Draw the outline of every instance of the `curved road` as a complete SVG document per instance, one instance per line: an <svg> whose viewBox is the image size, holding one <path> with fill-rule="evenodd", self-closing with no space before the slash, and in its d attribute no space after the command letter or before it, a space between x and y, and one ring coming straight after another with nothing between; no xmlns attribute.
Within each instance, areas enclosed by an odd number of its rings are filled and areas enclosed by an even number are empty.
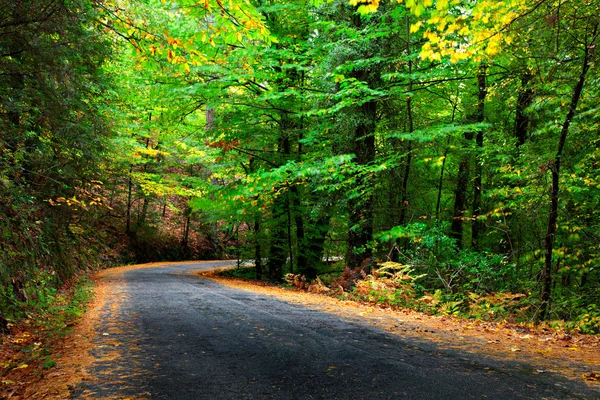
<svg viewBox="0 0 600 400"><path fill-rule="evenodd" d="M95 361L90 370L95 379L80 384L74 391L73 399L95 398L210 399L441 399L599 399L600 394L581 383L550 374L530 374L531 368L524 364L497 361L442 349L440 345L392 335L369 324L345 320L337 316L282 302L272 297L224 287L211 280L191 276L189 271L231 265L221 261L180 264L131 270L111 277L109 297L101 313L93 350Z"/></svg>

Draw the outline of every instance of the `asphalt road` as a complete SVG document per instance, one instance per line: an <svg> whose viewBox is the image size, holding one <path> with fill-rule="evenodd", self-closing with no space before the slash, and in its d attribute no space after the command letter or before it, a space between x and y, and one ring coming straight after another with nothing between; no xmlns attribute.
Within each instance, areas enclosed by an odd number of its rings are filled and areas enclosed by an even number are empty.
<svg viewBox="0 0 600 400"><path fill-rule="evenodd" d="M94 340L93 356L96 360L91 369L94 380L83 382L74 391L74 399L90 398L215 399L462 399L600 399L600 393L580 383L552 374L533 374L529 365L513 362L504 362L445 349L439 344L392 335L374 326L283 302L272 297L228 288L209 280L190 276L188 271L223 266L226 262L206 262L196 264L164 266L129 271L111 279L111 295L101 313L101 322Z"/></svg>

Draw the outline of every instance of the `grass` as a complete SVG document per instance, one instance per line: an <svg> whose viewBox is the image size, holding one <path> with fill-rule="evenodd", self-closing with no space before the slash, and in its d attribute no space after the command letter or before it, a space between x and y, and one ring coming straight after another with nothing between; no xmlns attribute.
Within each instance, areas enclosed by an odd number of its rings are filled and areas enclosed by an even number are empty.
<svg viewBox="0 0 600 400"><path fill-rule="evenodd" d="M10 377L29 368L40 369L50 369L56 365L54 347L60 340L66 336L76 322L84 313L93 297L93 282L86 276L80 276L66 283L57 290L53 290L41 296L36 296L36 300L21 304L21 311L26 317L14 322L10 333L3 336L0 342L0 377L3 381L11 381Z"/></svg>
<svg viewBox="0 0 600 400"><path fill-rule="evenodd" d="M237 278L244 279L256 279L256 271L254 266L241 266L235 268L223 270L217 273L219 275L225 277Z"/></svg>

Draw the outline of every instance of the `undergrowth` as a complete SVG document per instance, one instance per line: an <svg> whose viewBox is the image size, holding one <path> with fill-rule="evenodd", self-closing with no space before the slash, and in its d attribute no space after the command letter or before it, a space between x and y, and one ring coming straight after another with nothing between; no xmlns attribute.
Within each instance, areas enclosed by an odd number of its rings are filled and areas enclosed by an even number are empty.
<svg viewBox="0 0 600 400"><path fill-rule="evenodd" d="M4 377L15 370L27 368L31 364L37 365L44 369L49 369L56 365L55 356L53 346L67 334L77 319L82 316L93 296L93 282L84 275L72 279L58 288L48 284L48 280L54 279L52 274L40 272L35 280L29 281L24 289L29 295L27 302L17 301L11 315L7 316L10 332L0 337L0 347L2 351L0 358L0 376Z"/></svg>
<svg viewBox="0 0 600 400"><path fill-rule="evenodd" d="M252 266L241 266L235 268L227 269L223 270L218 273L221 276L234 278L247 279L255 279L256 275L256 269Z"/></svg>
<svg viewBox="0 0 600 400"><path fill-rule="evenodd" d="M372 269L368 275L362 268L340 270L338 266L320 275L312 282L308 282L302 276L294 274L286 274L286 286L329 295L342 299L383 306L395 309L410 309L433 315L444 315L491 322L536 323L535 312L539 304L539 298L531 293L491 292L470 290L454 291L441 288L427 289L423 284L428 276L416 273L414 267L394 262L385 262ZM546 322L549 327L588 334L600 334L600 307L593 304L584 309L583 313L575 314L569 319L555 319ZM255 279L255 271L252 266L221 271L219 275L236 278ZM555 300L554 310L560 309L561 305L561 297ZM567 304L562 307L572 309Z"/></svg>

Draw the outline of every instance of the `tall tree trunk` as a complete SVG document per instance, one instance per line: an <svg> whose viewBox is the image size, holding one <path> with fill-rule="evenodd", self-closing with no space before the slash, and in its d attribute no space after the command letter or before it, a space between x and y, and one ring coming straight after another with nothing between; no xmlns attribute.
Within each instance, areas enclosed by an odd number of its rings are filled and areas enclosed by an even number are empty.
<svg viewBox="0 0 600 400"><path fill-rule="evenodd" d="M368 247L368 243L373 240L373 218L374 214L373 205L373 197L371 193L365 192L362 197L349 200L349 217L348 250L346 260L347 265L353 267L360 266L365 258L371 257L371 251ZM372 100L363 104L360 108L361 120L355 130L353 140L354 152L358 164L366 166L373 162L375 157L375 136L376 102ZM368 183L365 178L360 178L357 184L360 187L366 187Z"/></svg>
<svg viewBox="0 0 600 400"><path fill-rule="evenodd" d="M584 54L582 66L578 81L573 92L568 112L563 123L559 139L557 151L554 159L550 166L551 175L552 181L550 195L550 207L548 219L547 230L545 238L545 254L544 265L542 273L543 286L541 296L541 302L540 315L542 319L547 318L548 314L551 295L552 281L552 275L553 247L557 224L558 212L560 167L564 148L570 125L575 115L585 82L585 79L590 66L590 51L593 51L591 46L586 45L584 48ZM594 32L599 28L597 23Z"/></svg>
<svg viewBox="0 0 600 400"><path fill-rule="evenodd" d="M144 194L142 206L141 210L138 216L138 218L136 224L136 230L138 230L143 227L144 224L146 219L149 205L149 197L145 194Z"/></svg>
<svg viewBox="0 0 600 400"><path fill-rule="evenodd" d="M441 168L440 175L438 182L438 190L436 206L436 226L439 222L440 212L441 206L441 202L443 186L443 180L445 172L446 162L450 144L451 136L448 136L445 148L444 147L443 159ZM452 103L452 115L451 122L454 123L455 121L456 110L459 103Z"/></svg>
<svg viewBox="0 0 600 400"><path fill-rule="evenodd" d="M258 212L255 217L254 223L255 247L255 256L254 254L255 262L255 267L256 279L262 280L263 276L262 254L262 250L260 241L259 236L260 238L260 215Z"/></svg>
<svg viewBox="0 0 600 400"><path fill-rule="evenodd" d="M289 269L289 273L294 273L294 250L292 232L292 203L290 197L290 191L288 190L286 194L286 200L287 222L287 231L288 247Z"/></svg>
<svg viewBox="0 0 600 400"><path fill-rule="evenodd" d="M128 183L128 191L126 211L126 234L129 235L131 234L131 220L132 198L132 193L133 189L132 174L133 167L131 164L129 168Z"/></svg>
<svg viewBox="0 0 600 400"><path fill-rule="evenodd" d="M271 234L271 238L267 266L268 276L271 281L281 281L283 277L283 268L286 262L287 254L287 242L286 237L287 233L286 228L287 212L286 214L287 203L284 197L280 193L273 201L271 208L271 218L272 223Z"/></svg>
<svg viewBox="0 0 600 400"><path fill-rule="evenodd" d="M402 183L401 186L401 200L399 220L399 225L405 225L406 213L408 206L408 201L407 190L412 159L412 147L413 145L412 140L408 140L406 148L407 153L405 159L405 165ZM408 85L408 91L410 94L407 99L406 104L406 108L408 123L408 133L412 134L414 127L412 104L412 97L413 83L412 78L409 78ZM410 56L411 47L410 44L410 16L406 16L407 55ZM408 62L408 68L409 76L412 76L413 67L411 58Z"/></svg>
<svg viewBox="0 0 600 400"><path fill-rule="evenodd" d="M271 209L271 218L273 225L271 229L271 241L267 266L269 278L274 281L281 281L283 277L283 268L285 264L289 249L289 243L287 239L289 223L289 203L287 193L282 192L277 195L273 201ZM290 140L285 129L282 129L283 133L279 140L278 150L286 160L291 151ZM282 127L285 128L285 123Z"/></svg>
<svg viewBox="0 0 600 400"><path fill-rule="evenodd" d="M191 209L187 206L184 215L184 227L183 234L181 242L181 245L185 253L186 250L187 252L189 240L189 235L191 216Z"/></svg>
<svg viewBox="0 0 600 400"><path fill-rule="evenodd" d="M293 211L294 211L294 221L296 230L297 246L298 247L296 260L297 270L298 274L304 275L309 279L316 277L316 271L313 265L309 265L307 256L309 251L306 236L304 219L304 215L301 208L300 194L296 185L293 185L290 189L291 198Z"/></svg>
<svg viewBox="0 0 600 400"><path fill-rule="evenodd" d="M515 126L515 136L517 139L517 146L523 145L526 141L529 127L530 119L529 115L527 115L526 110L533 102L534 96L533 88L529 87L529 83L534 76L529 72L525 72L521 78L521 89L519 90L516 107Z"/></svg>
<svg viewBox="0 0 600 400"><path fill-rule="evenodd" d="M453 213L453 217L451 225L451 237L455 239L458 247L462 249L463 243L463 228L466 210L466 203L468 183L470 174L470 164L471 160L469 155L463 155L458 167L457 182L455 190L455 195ZM464 137L467 141L471 141L473 138L473 132L465 132Z"/></svg>
<svg viewBox="0 0 600 400"><path fill-rule="evenodd" d="M438 189L435 214L436 222L439 221L439 217L441 206L441 202L443 187L443 181L445 170L447 158L449 142L444 150L442 164L439 177L438 184Z"/></svg>
<svg viewBox="0 0 600 400"><path fill-rule="evenodd" d="M473 214L472 237L472 247L477 248L479 244L479 237L483 227L483 223L480 218L482 211L481 203L482 187L483 157L482 158L483 144L483 130L479 129L476 135L476 145L478 149L476 159L473 193ZM485 100L487 92L486 87L486 77L487 65L481 64L479 69L478 78L478 103L476 119L477 123L482 123L484 120Z"/></svg>
<svg viewBox="0 0 600 400"><path fill-rule="evenodd" d="M371 257L371 250L367 244L373 240L373 226L374 208L373 195L367 189L359 198L349 199L348 203L349 209L349 227L347 245L346 264L351 267L361 266L364 259ZM371 164L375 158L375 137L377 100L368 100L356 108L358 123L354 130L352 139L353 152L356 157L357 164L364 166ZM367 68L357 68L349 76L363 82L367 82L371 88L375 87L380 79L380 71ZM362 18L359 13L354 13L352 17L352 24L357 30L362 28ZM357 181L357 186L366 188L370 186L366 177L359 177Z"/></svg>

